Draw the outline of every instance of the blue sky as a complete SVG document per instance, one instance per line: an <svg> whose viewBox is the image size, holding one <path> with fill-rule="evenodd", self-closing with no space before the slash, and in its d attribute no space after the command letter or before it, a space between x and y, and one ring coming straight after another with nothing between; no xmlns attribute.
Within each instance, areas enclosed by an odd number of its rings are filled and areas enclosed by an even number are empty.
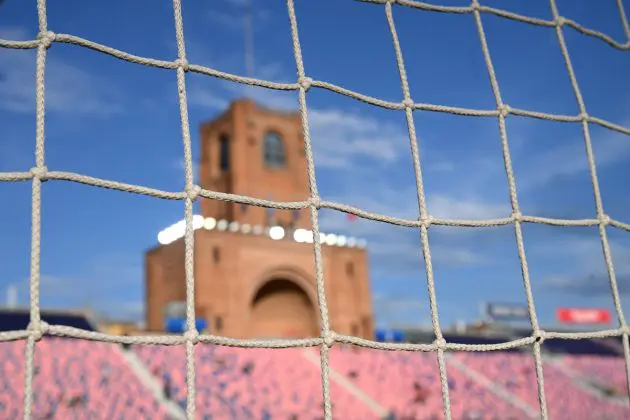
<svg viewBox="0 0 630 420"><path fill-rule="evenodd" d="M175 72L136 65L76 46L55 43L48 53L47 85L46 162L49 168L174 191L183 189L183 156ZM157 232L183 217L183 204L63 182L47 182L42 191L42 306L47 307L91 307L118 317L138 317L143 307L143 251L155 244ZM370 211L412 219L419 215L404 112L381 109L319 88L307 93L318 184L322 198L346 203ZM419 139L429 211L436 217L477 219L508 216L511 211L496 119L420 112L413 114ZM402 92L384 6L345 0L295 1L306 74L381 99L401 101ZM448 15L394 6L394 14L413 98L417 102L493 110L495 104L472 15ZM507 126L520 202L524 214L563 218L594 218L595 208L580 125L536 120L510 115ZM481 301L526 303L512 226L483 229L433 227L430 236L441 321L476 319ZM526 224L524 234L535 301L542 324L554 324L554 309L559 306L613 307L597 231L595 227L565 228ZM522 24L486 14L482 17L504 102L516 108L572 115L579 112L554 30ZM323 231L342 232L368 238L376 316L380 324L429 324L430 316L418 230L364 220L348 222L343 214L322 209L321 222ZM109 2L48 1L48 25L53 32L71 34L141 56L174 60L176 52L172 7L169 2ZM630 127L630 54L567 28L563 30L589 114ZM0 171L25 171L34 165L34 50L0 50ZM184 1L184 27L189 61L244 76L242 0ZM27 304L30 240L30 183L1 183L0 274L0 290L17 283L21 303ZM291 83L297 79L285 2L255 1L255 77ZM248 94L271 108L296 109L297 93L251 88L196 74L186 75L194 158L199 158L198 124L219 114L232 99ZM605 209L611 217L629 223L630 137L593 125L591 130ZM623 42L623 30L614 1L579 2L557 1L561 14ZM0 38L19 40L36 38L36 3L7 0L0 10ZM630 310L630 234L609 227L609 236L625 309ZM552 19L547 2L482 2L543 19ZM467 5L466 1L440 1L440 5Z"/></svg>

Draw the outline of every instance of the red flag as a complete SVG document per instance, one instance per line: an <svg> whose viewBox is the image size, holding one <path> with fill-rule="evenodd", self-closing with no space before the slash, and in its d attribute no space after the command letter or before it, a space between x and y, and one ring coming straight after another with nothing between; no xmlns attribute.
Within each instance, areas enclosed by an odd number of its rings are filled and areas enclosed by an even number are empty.
<svg viewBox="0 0 630 420"><path fill-rule="evenodd" d="M348 212L347 217L347 218L349 221L353 221L359 218L358 217L358 216L354 214L349 214Z"/></svg>

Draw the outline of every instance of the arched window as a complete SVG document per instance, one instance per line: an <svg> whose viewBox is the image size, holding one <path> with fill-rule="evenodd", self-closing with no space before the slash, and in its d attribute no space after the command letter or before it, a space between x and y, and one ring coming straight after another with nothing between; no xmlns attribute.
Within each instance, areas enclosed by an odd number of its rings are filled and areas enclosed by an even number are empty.
<svg viewBox="0 0 630 420"><path fill-rule="evenodd" d="M225 134L220 137L219 141L220 145L220 168L222 172L229 171L229 163L230 158L229 149L229 137Z"/></svg>
<svg viewBox="0 0 630 420"><path fill-rule="evenodd" d="M354 267L352 262L347 262L346 265L346 273L348 277L354 277Z"/></svg>
<svg viewBox="0 0 630 420"><path fill-rule="evenodd" d="M274 131L267 133L264 139L264 162L266 166L276 168L280 168L285 166L285 155L284 144L283 140L279 134Z"/></svg>

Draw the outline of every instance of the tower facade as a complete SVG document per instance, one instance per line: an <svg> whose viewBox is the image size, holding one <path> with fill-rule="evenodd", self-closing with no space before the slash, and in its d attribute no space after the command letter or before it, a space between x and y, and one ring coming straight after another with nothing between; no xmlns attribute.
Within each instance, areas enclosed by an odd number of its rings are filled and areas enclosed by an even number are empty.
<svg viewBox="0 0 630 420"><path fill-rule="evenodd" d="M205 223L195 231L195 312L198 319L205 320L209 333L238 338L305 337L319 336L320 317L312 242L297 240L294 231L310 232L310 211L277 211L225 201L201 199L200 206ZM212 121L202 124L200 132L201 158L199 165L199 182L205 189L280 201L301 201L309 197L308 182L301 121L298 113L281 113L258 106L250 100L234 101L225 113ZM323 273L331 327L338 333L373 338L373 320L366 250L345 242L334 244L322 244ZM185 298L184 241L180 238L149 250L146 255L147 329L154 331L164 331L166 317L173 317L172 306L182 309ZM271 234L271 227L277 231L280 226L282 235Z"/></svg>
<svg viewBox="0 0 630 420"><path fill-rule="evenodd" d="M218 118L201 126L201 138L200 185L206 189L278 201L304 201L309 195L307 171L301 121L299 113L283 113L260 107L250 100L233 101L228 111ZM309 211L274 211L260 207L246 206L232 202L213 200L201 200L202 216L257 225L278 225L288 228L310 228Z"/></svg>

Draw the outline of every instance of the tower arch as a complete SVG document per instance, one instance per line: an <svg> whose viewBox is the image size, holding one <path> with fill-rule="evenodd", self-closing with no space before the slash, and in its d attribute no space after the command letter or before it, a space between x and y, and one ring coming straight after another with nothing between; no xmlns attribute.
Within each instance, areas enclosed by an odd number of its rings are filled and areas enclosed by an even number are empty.
<svg viewBox="0 0 630 420"><path fill-rule="evenodd" d="M261 338L296 338L315 337L319 336L319 311L317 306L316 293L304 278L289 270L275 270L263 277L254 286L249 301L249 336Z"/></svg>

